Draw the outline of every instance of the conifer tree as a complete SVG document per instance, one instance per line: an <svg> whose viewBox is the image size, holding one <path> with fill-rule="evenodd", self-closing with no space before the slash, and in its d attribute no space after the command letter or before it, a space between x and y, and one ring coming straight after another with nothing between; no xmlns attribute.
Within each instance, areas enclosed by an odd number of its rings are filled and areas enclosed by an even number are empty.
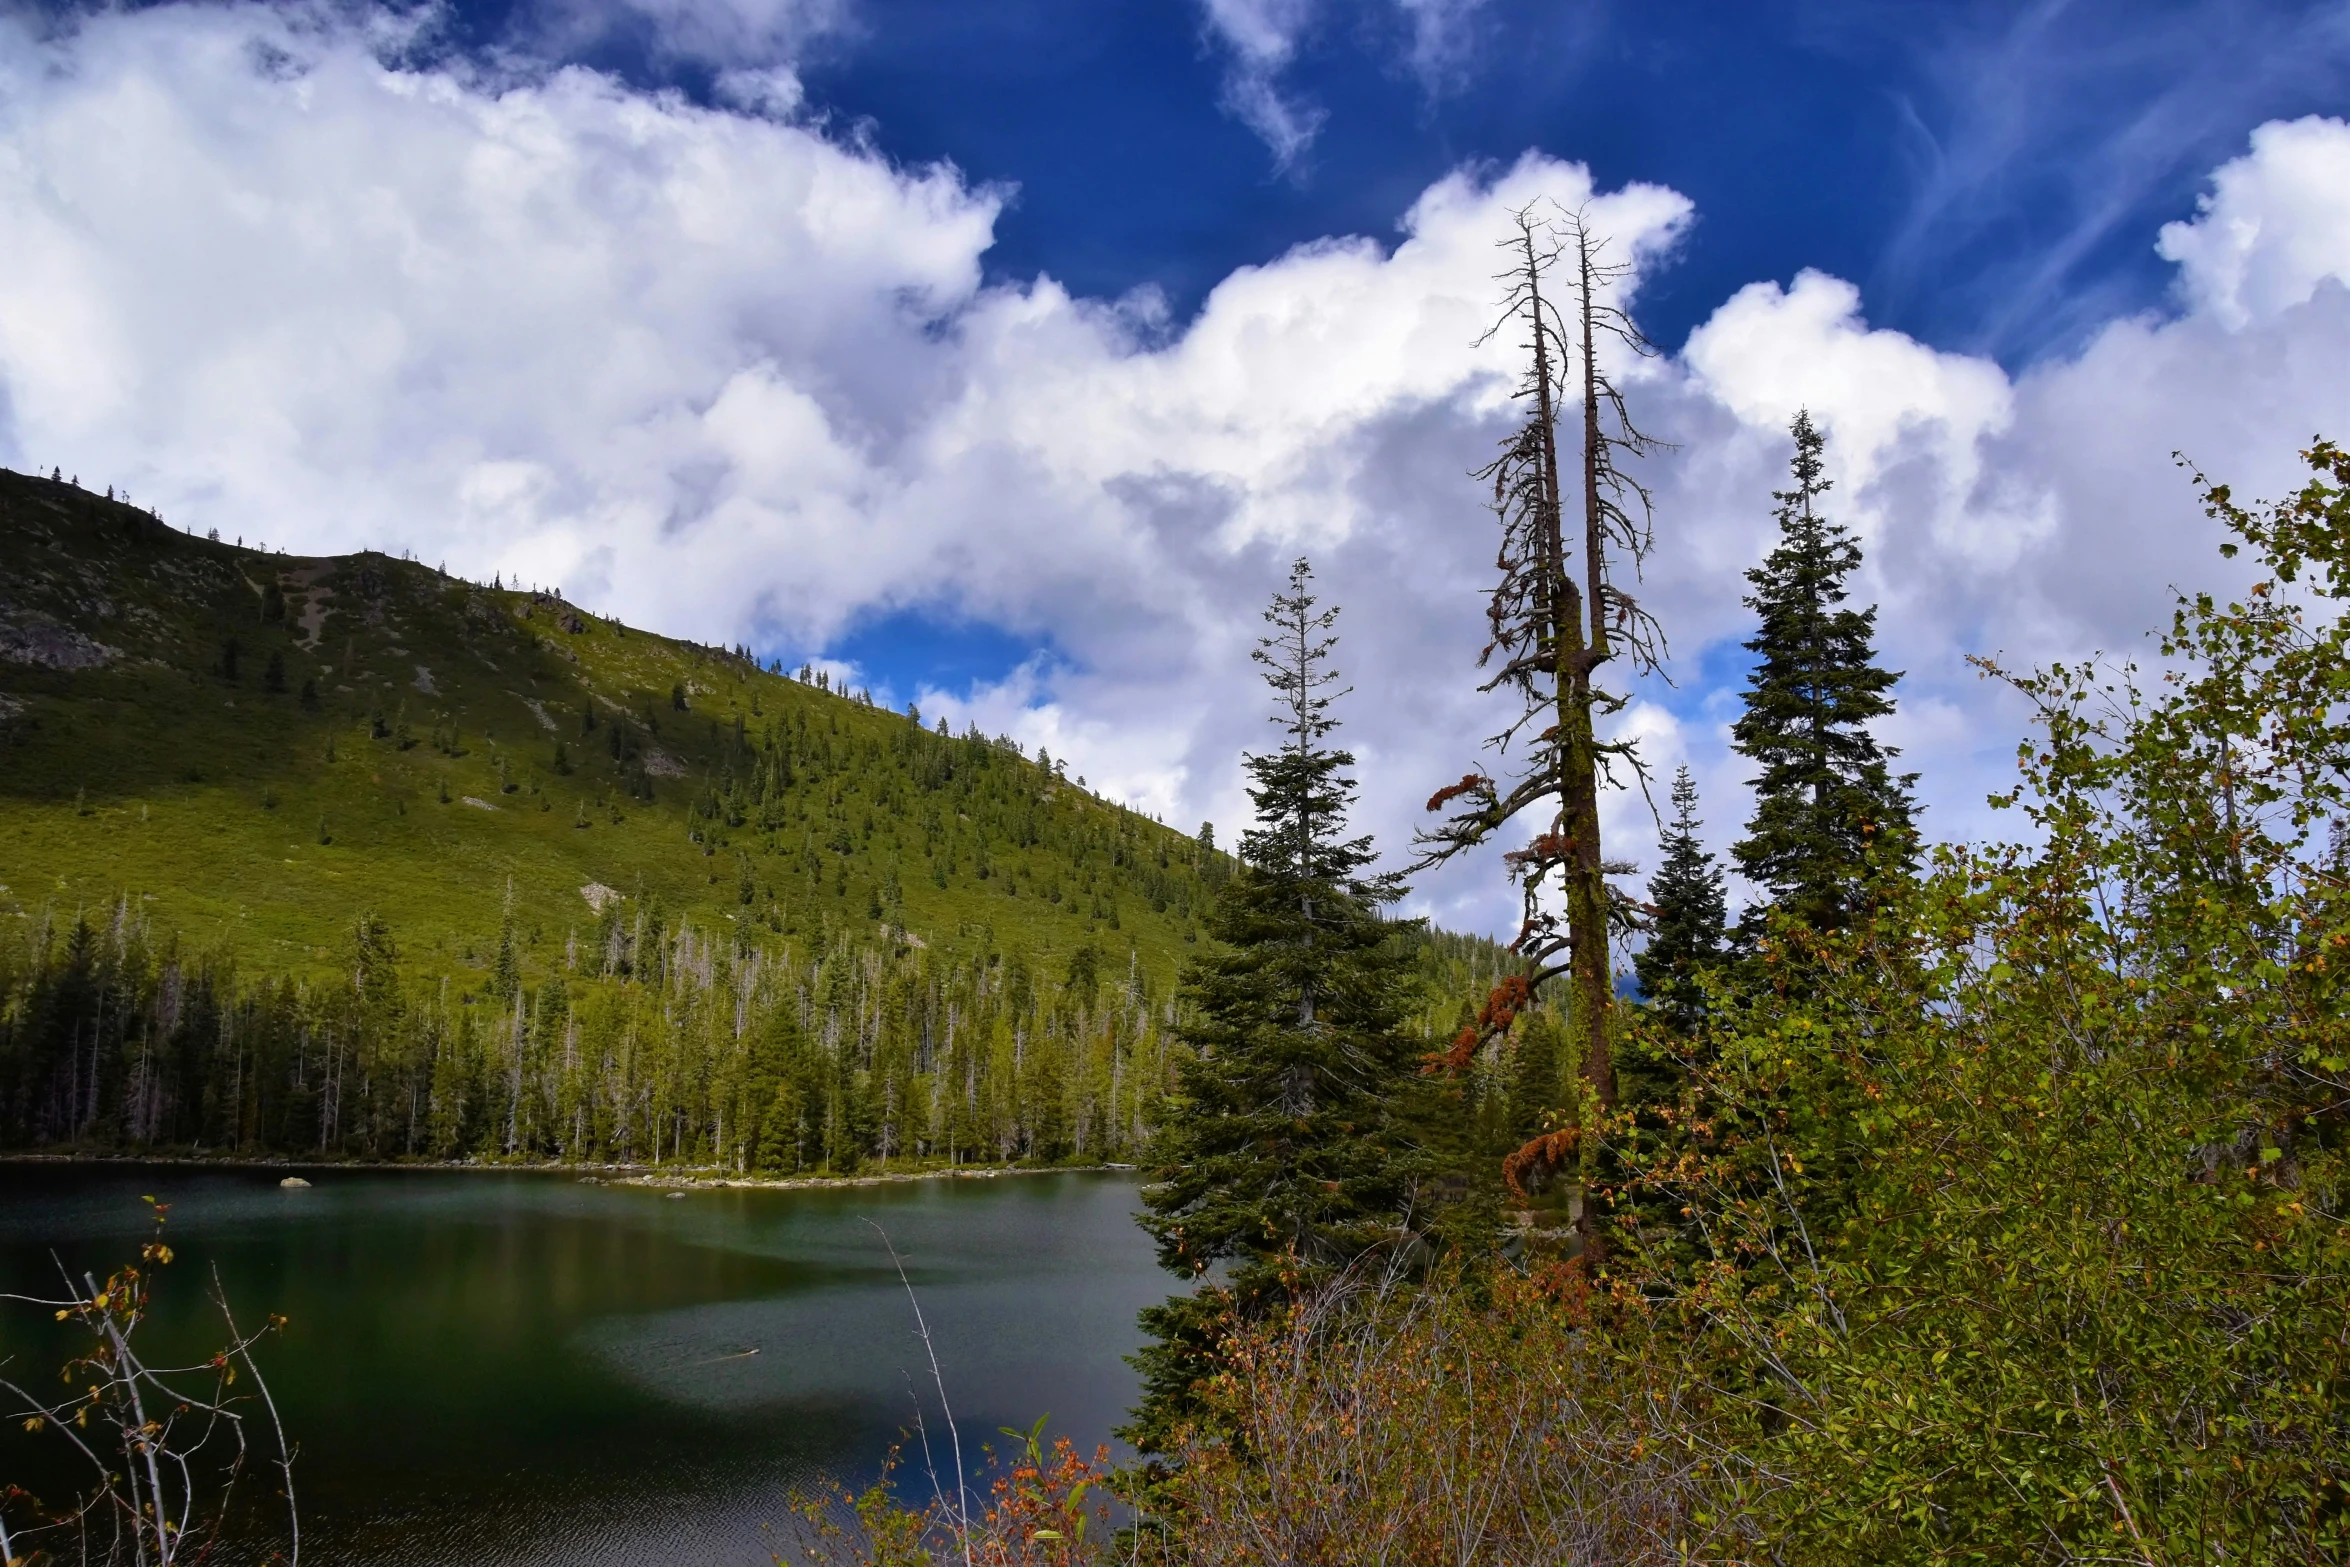
<svg viewBox="0 0 2350 1567"><path fill-rule="evenodd" d="M1219 949L1195 962L1185 981L1194 1012L1182 1035L1191 1049L1155 1145L1157 1178L1143 1198L1162 1266L1191 1281L1224 1264L1227 1288L1177 1296L1142 1313L1154 1342L1135 1357L1146 1391L1127 1435L1143 1451L1167 1451L1177 1430L1200 1412L1194 1388L1209 1373L1226 1308L1251 1316L1285 1295L1289 1284L1341 1268L1391 1235L1402 1200L1402 1162L1382 1132L1390 1101L1412 1071L1403 1027L1409 970L1394 925L1379 912L1404 892L1395 876L1371 874L1371 839L1343 836L1355 789L1351 753L1330 747L1335 609L1317 611L1308 564L1300 559L1264 617L1276 628L1255 653L1276 696L1284 744L1246 760L1258 822L1240 841L1241 872L1224 889L1207 923Z"/></svg>
<svg viewBox="0 0 2350 1567"><path fill-rule="evenodd" d="M1893 711L1892 689L1900 676L1876 666L1873 644L1876 609L1848 609L1846 580L1861 562L1859 545L1849 532L1820 513L1818 502L1832 486L1823 476L1824 437L1804 410L1793 421L1792 490L1774 492L1781 539L1762 565L1747 573L1755 592L1744 602L1761 617L1757 636L1744 645L1758 657L1733 734L1733 747L1757 764L1755 809L1746 836L1731 851L1741 873L1770 894L1771 906L1816 931L1843 927L1860 904L1873 851L1881 864L1905 864L1912 831L1911 775L1893 776L1887 764L1898 753L1879 744L1867 725Z"/></svg>
<svg viewBox="0 0 2350 1567"><path fill-rule="evenodd" d="M1635 971L1648 1004L1678 1033L1690 1033L1703 1018L1703 1000L1696 976L1723 957L1726 909L1722 872L1698 836L1697 789L1686 765L1677 770L1672 789L1674 819L1661 840L1662 863L1649 884L1652 923L1648 944L1635 960Z"/></svg>
<svg viewBox="0 0 2350 1567"><path fill-rule="evenodd" d="M492 961L489 982L489 993L502 1002L510 1002L521 989L520 963L513 908L513 888L510 880L507 889L496 950Z"/></svg>

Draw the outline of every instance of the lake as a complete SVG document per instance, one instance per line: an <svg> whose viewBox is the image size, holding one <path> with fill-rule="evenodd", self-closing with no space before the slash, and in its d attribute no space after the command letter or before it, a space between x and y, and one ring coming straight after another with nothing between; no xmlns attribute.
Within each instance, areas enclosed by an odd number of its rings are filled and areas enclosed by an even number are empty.
<svg viewBox="0 0 2350 1567"><path fill-rule="evenodd" d="M167 1233L179 1257L162 1275L147 1349L210 1350L222 1337L206 1293L215 1268L243 1322L279 1312L291 1323L258 1357L300 1451L295 1470L308 1560L323 1563L552 1567L771 1562L767 1526L785 1522L789 1492L826 1474L866 1481L922 1405L945 1473L937 1402L907 1296L881 1237L896 1246L928 1319L966 1450L1041 1415L1089 1452L1122 1419L1138 1383L1121 1358L1139 1344L1136 1311L1169 1290L1134 1219L1137 1185L1111 1173L1042 1174L793 1190L703 1190L675 1199L658 1189L586 1184L560 1173L305 1171L311 1190L281 1190L280 1171L0 1164L0 1289L56 1294L55 1251L78 1270L133 1259L145 1229L142 1192L172 1205ZM15 1380L52 1387L63 1341L41 1311L0 1308L0 1349ZM0 1484L52 1480L56 1455L10 1422L0 1429ZM914 1453L905 1481L927 1487Z"/></svg>

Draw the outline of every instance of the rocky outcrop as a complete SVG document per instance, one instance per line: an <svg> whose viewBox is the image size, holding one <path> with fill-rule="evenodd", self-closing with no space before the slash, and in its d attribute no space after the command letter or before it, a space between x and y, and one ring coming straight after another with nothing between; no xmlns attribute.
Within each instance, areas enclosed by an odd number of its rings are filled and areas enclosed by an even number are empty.
<svg viewBox="0 0 2350 1567"><path fill-rule="evenodd" d="M117 651L39 612L13 609L0 603L0 661L64 670L75 670L99 667L119 656Z"/></svg>

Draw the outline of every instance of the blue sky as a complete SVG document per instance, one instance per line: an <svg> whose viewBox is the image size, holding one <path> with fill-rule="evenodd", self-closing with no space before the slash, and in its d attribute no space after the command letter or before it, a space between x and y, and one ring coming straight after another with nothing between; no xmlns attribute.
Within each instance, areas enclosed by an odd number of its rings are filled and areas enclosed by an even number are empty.
<svg viewBox="0 0 2350 1567"><path fill-rule="evenodd" d="M1293 169L1276 170L1264 144L1219 103L1229 58L1191 5L1043 0L973 7L946 0L884 0L861 7L855 30L821 44L804 73L814 104L871 126L878 145L902 160L950 159L974 177L1018 187L989 264L1006 278L1049 272L1089 295L1156 286L1180 316L1231 269L1326 234L1385 234L1421 188L1464 161L1507 161L1533 146L1588 163L1601 184L1661 182L1692 198L1703 218L1643 309L1652 334L1673 345L1740 284L1814 267L1862 284L1876 321L1942 347L1988 352L2011 364L2068 341L2099 319L2160 303L2169 279L2144 235L2191 210L2200 179L2259 122L2343 107L2350 25L2340 4L2094 0L2068 5L1649 0L1634 4L1503 1L1460 9L1458 55L1433 73L1413 69L1403 18L1378 8L1318 7L1280 88L1326 118Z"/></svg>
<svg viewBox="0 0 2350 1567"><path fill-rule="evenodd" d="M950 161L973 180L1016 189L987 260L991 276L1020 280L1045 271L1089 296L1156 287L1180 318L1229 271L1328 234L1387 234L1418 191L1462 162L1511 160L1532 146L1587 163L1603 186L1649 180L1689 195L1703 219L1644 305L1658 340L1675 344L1739 284L1812 266L1863 285L1875 320L1928 342L2021 363L2114 315L2161 304L2169 278L2144 235L2191 210L2201 180L2258 122L2342 109L2350 64L2350 15L2337 0L2081 0L2071 4L1669 0L1500 0L1429 8L1454 18L1444 59L1422 68L1401 7L1309 4L1278 91L1321 119L1311 145L1286 169L1222 99L1234 52L1188 0L865 1L792 51L812 110L854 127L897 161ZM722 60L678 57L650 19L624 15L560 52L639 81L707 96ZM450 35L483 52L544 35L524 11L489 4L461 8Z"/></svg>
<svg viewBox="0 0 2350 1567"><path fill-rule="evenodd" d="M2350 433L2350 0L1894 4L1439 0L526 0L474 6L357 0L220 0L36 10L0 3L0 462L114 484L181 525L313 551L403 547L474 577L558 583L588 606L675 634L831 664L888 699L1046 747L1105 791L1181 823L1243 813L1238 756L1266 731L1248 651L1263 600L1301 552L1341 606L1365 826L1400 848L1427 793L1477 760L1497 715L1474 695L1479 595L1489 581L1492 524L1468 478L1510 419L1507 345L1484 344L1496 240L1521 204L1586 207L1635 266L1622 297L1665 351L1627 383L1641 420L1676 445L1650 462L1661 540L1643 592L1672 635L1674 685L1643 684L1620 720L1657 768L1694 767L1717 841L1736 836L1746 781L1725 740L1741 681L1745 572L1761 556L1798 406L1828 431L1834 507L1862 537L1888 664L1907 671L1888 737L1920 771L1930 832L1979 835L2026 716L1965 661L2136 650L2178 586L2222 569L2170 453L2182 449L2252 494L2282 484L2311 432ZM1431 877L1421 907L1459 925L1498 928L1508 911L1491 866ZM1608 831L1637 860L1654 830L1637 797L1615 798Z"/></svg>

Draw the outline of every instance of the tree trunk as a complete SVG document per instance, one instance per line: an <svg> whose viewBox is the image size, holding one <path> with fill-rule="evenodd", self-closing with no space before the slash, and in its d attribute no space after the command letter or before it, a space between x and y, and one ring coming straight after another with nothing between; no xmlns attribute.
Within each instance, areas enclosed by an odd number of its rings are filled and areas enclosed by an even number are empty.
<svg viewBox="0 0 2350 1567"><path fill-rule="evenodd" d="M1613 1110L1616 1094L1607 1026L1613 995L1608 970L1607 901L1598 819L1598 758L1592 711L1591 671L1609 657L1601 481L1606 454L1600 419L1601 386L1596 357L1591 237L1579 224L1575 232L1583 379L1583 486L1589 644L1572 682L1575 727L1568 732L1565 816L1573 855L1568 867L1572 985L1582 1037L1584 1069L1594 1103L1603 1111ZM1589 1218L1583 1221L1587 1246L1591 1240Z"/></svg>

